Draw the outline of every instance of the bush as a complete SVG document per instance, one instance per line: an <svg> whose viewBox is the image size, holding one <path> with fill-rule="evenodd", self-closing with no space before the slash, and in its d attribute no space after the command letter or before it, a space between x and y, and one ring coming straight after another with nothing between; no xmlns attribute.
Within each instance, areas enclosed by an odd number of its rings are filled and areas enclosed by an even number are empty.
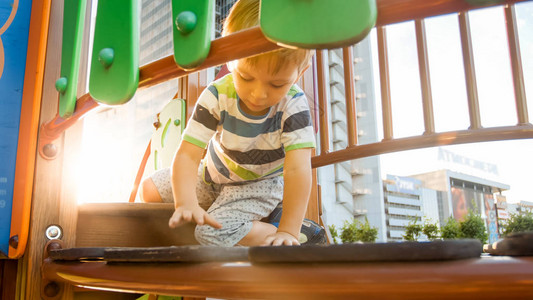
<svg viewBox="0 0 533 300"><path fill-rule="evenodd" d="M441 230L441 235L443 239L449 239L468 238L479 239L482 243L486 243L488 236L487 231L486 233L485 223L481 217L475 213L473 211L469 210L465 218L461 222L456 221L453 217L449 217L446 224Z"/></svg>
<svg viewBox="0 0 533 300"><path fill-rule="evenodd" d="M461 234L459 238L468 238L479 239L483 245L488 240L488 235L486 231L485 224L484 220L482 219L480 215L474 213L473 211L469 210L468 214L463 221L459 222L459 226Z"/></svg>
<svg viewBox="0 0 533 300"><path fill-rule="evenodd" d="M503 231L503 235L505 236L511 233L533 231L533 213L529 212L523 214L512 214L505 224L502 225Z"/></svg>
<svg viewBox="0 0 533 300"><path fill-rule="evenodd" d="M416 219L413 219L408 225L403 236L404 240L409 241L418 241L421 234L424 234L428 240L434 240L439 238L439 233L440 231L438 225L435 223L430 223L430 221L426 219L424 225L418 224Z"/></svg>
<svg viewBox="0 0 533 300"><path fill-rule="evenodd" d="M339 237L337 229L333 223L332 225L328 226L329 228L329 230L331 234L334 244L337 244L337 238Z"/></svg>
<svg viewBox="0 0 533 300"><path fill-rule="evenodd" d="M404 240L409 241L418 241L419 236L423 229L422 225L418 224L417 223L417 219L413 219L415 220L410 221L408 225L407 225L403 236Z"/></svg>
<svg viewBox="0 0 533 300"><path fill-rule="evenodd" d="M375 227L371 227L366 217L364 223L354 219L351 222L345 221L343 226L341 230L342 230L340 237L343 243L366 242L373 242L377 239L378 229Z"/></svg>
<svg viewBox="0 0 533 300"><path fill-rule="evenodd" d="M422 233L426 236L428 240L435 240L439 238L440 229L436 223L430 223L429 220L426 220L424 225L422 229Z"/></svg>
<svg viewBox="0 0 533 300"><path fill-rule="evenodd" d="M441 237L444 239L455 239L460 238L461 233L460 230L459 224L453 217L449 217L445 225L441 230Z"/></svg>

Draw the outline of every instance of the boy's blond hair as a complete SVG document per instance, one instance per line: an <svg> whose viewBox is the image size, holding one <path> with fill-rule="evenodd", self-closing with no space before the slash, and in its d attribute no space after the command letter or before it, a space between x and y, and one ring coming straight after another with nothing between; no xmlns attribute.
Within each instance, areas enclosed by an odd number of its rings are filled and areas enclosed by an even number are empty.
<svg viewBox="0 0 533 300"><path fill-rule="evenodd" d="M245 62L251 65L256 65L258 59L267 59L269 63L269 72L275 74L285 65L289 63L294 63L298 68L298 72L303 71L310 63L311 59L315 51L303 49L292 49L284 48L275 51L251 57L244 58ZM222 35L224 36L249 28L259 25L259 8L260 0L238 0L233 6L224 22Z"/></svg>

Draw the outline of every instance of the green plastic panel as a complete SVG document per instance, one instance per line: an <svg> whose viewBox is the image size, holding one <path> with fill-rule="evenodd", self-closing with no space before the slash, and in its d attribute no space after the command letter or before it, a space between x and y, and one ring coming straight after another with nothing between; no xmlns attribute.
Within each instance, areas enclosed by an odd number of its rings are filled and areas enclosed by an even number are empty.
<svg viewBox="0 0 533 300"><path fill-rule="evenodd" d="M110 105L122 104L130 100L134 95L138 86L139 78L139 10L138 0L99 0L97 10L89 84L89 91L92 97L98 102Z"/></svg>
<svg viewBox="0 0 533 300"><path fill-rule="evenodd" d="M182 99L172 99L161 111L158 115L158 125L151 138L151 155L148 160L145 175L151 174L157 170L170 166L175 153L181 140L182 133L185 128L186 112L186 102Z"/></svg>
<svg viewBox="0 0 533 300"><path fill-rule="evenodd" d="M86 4L86 0L68 0L64 4L63 33L60 78L55 82L56 89L59 93L59 115L64 118L71 116L74 112L77 98L77 92L78 78L80 62L81 48L85 18Z"/></svg>
<svg viewBox="0 0 533 300"><path fill-rule="evenodd" d="M173 29L174 58L177 65L184 69L193 69L202 63L208 55L210 49L212 33L214 5L214 0L172 0Z"/></svg>
<svg viewBox="0 0 533 300"><path fill-rule="evenodd" d="M282 45L313 49L328 49L337 48L354 44L364 39L375 25L377 14L376 0L261 0L260 23L262 31L267 38Z"/></svg>

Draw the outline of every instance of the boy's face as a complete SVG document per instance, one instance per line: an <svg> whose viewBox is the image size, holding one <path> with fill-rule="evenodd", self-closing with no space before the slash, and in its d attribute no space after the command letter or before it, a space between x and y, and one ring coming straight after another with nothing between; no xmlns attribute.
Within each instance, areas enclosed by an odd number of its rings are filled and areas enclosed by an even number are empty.
<svg viewBox="0 0 533 300"><path fill-rule="evenodd" d="M290 88L299 78L298 67L294 64L289 64L284 66L275 74L269 73L269 61L266 59L259 59L254 67L241 59L237 63L232 71L236 91L240 99L241 109L251 115L260 116L266 114L270 107L278 103L288 92Z"/></svg>

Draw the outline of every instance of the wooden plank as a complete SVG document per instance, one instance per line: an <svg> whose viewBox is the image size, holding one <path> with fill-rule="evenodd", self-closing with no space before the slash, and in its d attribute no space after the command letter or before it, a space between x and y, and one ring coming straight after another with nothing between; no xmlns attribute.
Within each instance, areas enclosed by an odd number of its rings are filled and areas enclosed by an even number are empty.
<svg viewBox="0 0 533 300"><path fill-rule="evenodd" d="M48 224L58 224L58 206L57 200L60 196L59 188L61 176L62 156L60 151L56 159L48 161L37 155L35 171L35 181L33 193L29 241L30 241L24 258L25 262L22 272L26 274L24 285L25 290L24 297L29 300L41 298L41 273L40 267L42 260L43 248L47 241L44 233ZM41 111L41 122L52 119L58 109L57 92L54 88L55 80L59 78L60 70L61 52L60 47L61 43L62 23L61 17L63 5L62 1L52 1L51 8L48 43L43 87ZM61 137L53 144L60 149L63 145L63 139Z"/></svg>
<svg viewBox="0 0 533 300"><path fill-rule="evenodd" d="M47 160L37 155L35 170L35 181L33 193L30 229L30 242L20 271L23 275L21 285L24 292L23 299L41 299L41 267L44 247L48 240L45 235L46 228L50 225L58 225L62 228L63 242L66 247L74 247L76 225L75 168L78 157L80 141L81 123L78 123L62 136L52 142L58 152L54 159ZM58 107L58 94L54 87L55 80L59 77L61 54L60 48L61 42L63 1L53 1L51 5L49 32L43 88L40 120L41 124L51 119L56 115ZM86 63L81 63L78 91L85 91L85 83ZM72 299L73 295L70 287L61 286L60 299ZM84 41L82 48L88 49L88 41ZM89 28L85 28L85 33L88 33ZM87 10L88 15L92 10ZM91 1L87 1L89 6Z"/></svg>
<svg viewBox="0 0 533 300"><path fill-rule="evenodd" d="M18 260L5 260L1 259L0 262L0 299L16 299L17 283L17 278Z"/></svg>
<svg viewBox="0 0 533 300"><path fill-rule="evenodd" d="M194 238L194 224L188 224L174 229L168 228L168 222L174 210L172 203L93 203L80 205L78 212L78 223L76 235L76 247L156 247L178 245L194 245L198 244Z"/></svg>

